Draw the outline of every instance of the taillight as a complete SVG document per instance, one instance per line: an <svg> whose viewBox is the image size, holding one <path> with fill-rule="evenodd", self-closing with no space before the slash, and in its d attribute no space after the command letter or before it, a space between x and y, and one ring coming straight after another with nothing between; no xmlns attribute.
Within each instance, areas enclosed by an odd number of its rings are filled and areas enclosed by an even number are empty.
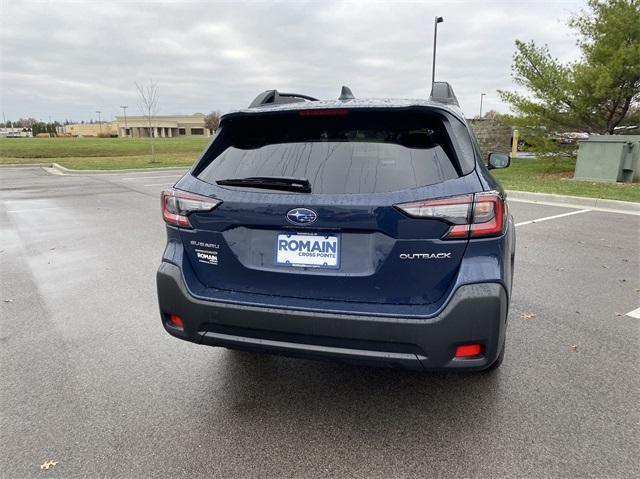
<svg viewBox="0 0 640 479"><path fill-rule="evenodd" d="M184 228L191 228L192 226L187 216L194 212L203 212L210 211L219 205L222 201L217 199L173 189L162 191L161 199L162 213L164 221L168 224Z"/></svg>
<svg viewBox="0 0 640 479"><path fill-rule="evenodd" d="M396 205L396 207L408 215L417 218L427 218L440 219L453 224L467 224L470 217L471 208L473 199L472 195L461 196L434 200L421 201Z"/></svg>
<svg viewBox="0 0 640 479"><path fill-rule="evenodd" d="M407 203L395 205L399 209L406 214L414 218L437 219L452 225L442 239L459 239L498 236L502 234L504 230L505 207L502 197L496 192L483 193Z"/></svg>
<svg viewBox="0 0 640 479"><path fill-rule="evenodd" d="M501 196L496 193L491 192L489 193L479 193L475 195L474 202L472 222L470 226L471 237L483 237L498 236L503 233L504 223L504 202Z"/></svg>

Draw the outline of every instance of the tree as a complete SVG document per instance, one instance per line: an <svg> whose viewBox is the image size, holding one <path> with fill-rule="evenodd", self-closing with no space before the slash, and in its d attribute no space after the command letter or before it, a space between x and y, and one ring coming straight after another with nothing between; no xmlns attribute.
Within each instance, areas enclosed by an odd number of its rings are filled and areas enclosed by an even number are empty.
<svg viewBox="0 0 640 479"><path fill-rule="evenodd" d="M569 26L577 31L581 58L576 62L564 64L552 56L548 46L539 47L532 41L527 43L517 40L512 67L512 73L515 83L527 89L529 96L509 91L499 91L502 100L508 103L517 115L514 120L517 126L550 133L555 132L577 131L590 133L611 134L640 101L640 0L588 0L590 11L584 11L570 20Z"/></svg>
<svg viewBox="0 0 640 479"><path fill-rule="evenodd" d="M499 113L495 110L489 110L484 114L482 118L485 119L495 120L496 119L499 117Z"/></svg>
<svg viewBox="0 0 640 479"><path fill-rule="evenodd" d="M46 123L45 129L48 134L52 137L56 137L58 132L57 129L60 125L61 126L58 121L56 121L52 122Z"/></svg>
<svg viewBox="0 0 640 479"><path fill-rule="evenodd" d="M220 122L221 113L218 111L213 111L206 115L204 122L206 128L212 133L218 129Z"/></svg>
<svg viewBox="0 0 640 479"><path fill-rule="evenodd" d="M39 134L48 132L47 131L46 124L43 122L37 122L32 125L31 130L32 128L32 134L34 137L38 135Z"/></svg>
<svg viewBox="0 0 640 479"><path fill-rule="evenodd" d="M30 117L28 118L21 118L16 122L14 122L14 125L18 127L28 128L32 127L33 124L37 123L37 119Z"/></svg>
<svg viewBox="0 0 640 479"><path fill-rule="evenodd" d="M154 133L152 126L152 122L158 111L159 97L159 93L158 84L151 79L147 85L142 85L137 82L135 83L138 95L138 104L140 109L147 120L151 142L151 147L152 163L156 162L155 156Z"/></svg>

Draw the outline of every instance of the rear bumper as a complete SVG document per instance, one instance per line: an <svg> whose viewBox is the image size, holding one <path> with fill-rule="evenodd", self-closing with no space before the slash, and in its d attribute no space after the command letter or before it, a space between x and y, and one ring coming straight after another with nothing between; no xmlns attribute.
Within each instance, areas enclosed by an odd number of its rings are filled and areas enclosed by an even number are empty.
<svg viewBox="0 0 640 479"><path fill-rule="evenodd" d="M434 370L482 370L491 365L497 357L504 341L508 307L507 294L503 286L497 283L483 283L459 286L447 305L438 315L426 319L326 313L254 306L225 302L207 301L193 297L187 290L180 269L172 263L162 262L157 274L157 283L160 311L164 327L172 336L201 344L311 358L325 358L354 363ZM469 359L453 358L456 346L469 343L481 343L483 355ZM169 314L176 314L183 319L184 329L180 330L167 323Z"/></svg>

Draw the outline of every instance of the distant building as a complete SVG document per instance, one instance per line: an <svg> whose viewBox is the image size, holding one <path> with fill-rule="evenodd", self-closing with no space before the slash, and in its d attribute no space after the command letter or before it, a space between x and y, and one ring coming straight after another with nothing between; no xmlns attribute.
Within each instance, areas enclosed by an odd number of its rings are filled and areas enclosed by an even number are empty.
<svg viewBox="0 0 640 479"><path fill-rule="evenodd" d="M2 127L0 130L0 137L16 138L21 137L31 137L32 133L30 129L26 128L16 127L15 128L9 127Z"/></svg>
<svg viewBox="0 0 640 479"><path fill-rule="evenodd" d="M143 116L127 116L125 121L125 116L117 116L113 122L119 137L148 137L152 136L164 138L179 137L202 136L208 137L212 134L205 126L205 114L198 113L191 115L153 116L150 129L148 118Z"/></svg>
<svg viewBox="0 0 640 479"><path fill-rule="evenodd" d="M62 133L66 135L79 136L98 136L106 133L123 137L148 137L152 136L164 138L179 137L202 136L208 137L212 134L205 126L205 114L196 113L191 115L156 116L152 118L150 130L147 116L126 116L117 116L112 122L94 123L79 123L62 126Z"/></svg>
<svg viewBox="0 0 640 479"><path fill-rule="evenodd" d="M67 135L83 137L87 136L92 137L98 136L101 134L117 134L117 127L114 121L110 122L96 123L82 123L70 124L62 126L62 133Z"/></svg>

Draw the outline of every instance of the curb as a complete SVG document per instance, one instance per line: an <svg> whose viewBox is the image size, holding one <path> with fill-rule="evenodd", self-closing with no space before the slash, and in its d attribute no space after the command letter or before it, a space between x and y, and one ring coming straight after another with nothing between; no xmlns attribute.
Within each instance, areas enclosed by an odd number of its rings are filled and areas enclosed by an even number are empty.
<svg viewBox="0 0 640 479"><path fill-rule="evenodd" d="M10 164L0 164L0 170L4 168L9 169L20 168L47 167L51 167L52 163L32 163L26 164L22 163L16 164L12 164L8 163Z"/></svg>
<svg viewBox="0 0 640 479"><path fill-rule="evenodd" d="M190 167L178 166L179 167L147 168L121 169L115 170L85 170L69 169L57 163L48 163L39 165L46 169L56 170L60 174L109 174L141 172L156 171L179 171L177 170L187 171Z"/></svg>
<svg viewBox="0 0 640 479"><path fill-rule="evenodd" d="M507 190L508 199L516 201L544 204L558 206L595 209L609 211L630 213L640 215L640 203L615 200L586 197L581 197L543 193L526 192L511 190Z"/></svg>
<svg viewBox="0 0 640 479"><path fill-rule="evenodd" d="M5 168L9 169L18 168L30 168L39 167L45 169L48 173L55 174L112 174L136 172L159 171L177 171L181 170L185 171L189 170L189 167L181 166L156 168L152 167L148 168L121 169L107 170L85 170L69 169L57 163L52 163L47 163L12 164L1 164L0 169Z"/></svg>

